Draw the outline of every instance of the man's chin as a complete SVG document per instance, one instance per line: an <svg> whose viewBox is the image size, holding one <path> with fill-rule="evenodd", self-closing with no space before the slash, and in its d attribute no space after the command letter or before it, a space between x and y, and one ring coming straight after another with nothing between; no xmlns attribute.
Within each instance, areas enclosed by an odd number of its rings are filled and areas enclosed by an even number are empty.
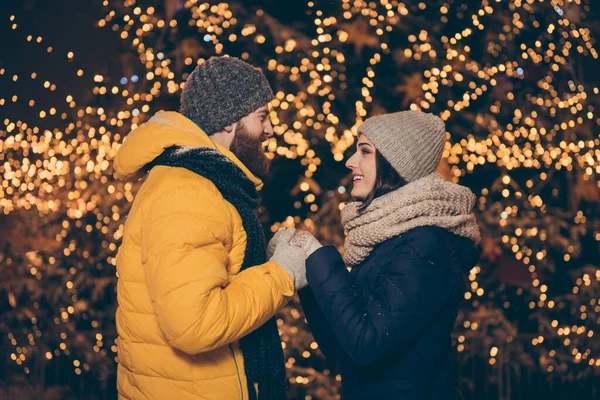
<svg viewBox="0 0 600 400"><path fill-rule="evenodd" d="M264 163L264 164L259 167L255 166L251 172L256 176L262 180L264 180L268 175L270 171L271 163L271 161L265 156Z"/></svg>
<svg viewBox="0 0 600 400"><path fill-rule="evenodd" d="M266 155L262 143L256 141L258 139L251 139L243 127L238 129L237 134L231 146L231 150L252 174L262 179L266 177L270 169L270 160Z"/></svg>
<svg viewBox="0 0 600 400"><path fill-rule="evenodd" d="M270 170L271 160L263 153L261 148L261 152L251 157L240 157L240 161L247 167L250 172L261 180L266 178Z"/></svg>

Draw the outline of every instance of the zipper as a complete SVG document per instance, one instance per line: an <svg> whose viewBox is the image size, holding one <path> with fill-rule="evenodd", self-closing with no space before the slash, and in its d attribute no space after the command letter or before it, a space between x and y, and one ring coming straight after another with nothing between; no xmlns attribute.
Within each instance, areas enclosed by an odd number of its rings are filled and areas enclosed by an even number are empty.
<svg viewBox="0 0 600 400"><path fill-rule="evenodd" d="M238 364L235 355L234 350L231 344L228 345L228 346L232 354L236 368L237 375L240 388L241 398L243 400L244 400L242 383L241 380Z"/></svg>

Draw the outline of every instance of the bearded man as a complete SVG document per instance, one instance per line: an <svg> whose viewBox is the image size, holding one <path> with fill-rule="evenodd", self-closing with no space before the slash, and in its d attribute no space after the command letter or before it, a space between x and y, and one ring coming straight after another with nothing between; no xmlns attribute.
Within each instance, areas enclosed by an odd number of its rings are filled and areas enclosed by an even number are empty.
<svg viewBox="0 0 600 400"><path fill-rule="evenodd" d="M159 112L146 123L131 132L116 154L113 168L120 179L135 179L146 175L128 216L117 258L117 268L118 390L120 399L285 399L285 370L280 338L274 316L305 283L305 252L288 244L295 232L280 232L276 250L267 256L264 233L254 211L259 202L258 193L270 164L261 144L273 135L268 106L273 94L266 78L259 70L236 58L214 57L197 67L187 80L182 93L180 112Z"/></svg>

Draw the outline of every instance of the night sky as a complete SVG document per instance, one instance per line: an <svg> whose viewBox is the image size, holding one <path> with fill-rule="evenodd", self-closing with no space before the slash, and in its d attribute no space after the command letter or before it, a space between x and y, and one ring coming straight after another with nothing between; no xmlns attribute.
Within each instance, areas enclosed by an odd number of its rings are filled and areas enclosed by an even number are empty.
<svg viewBox="0 0 600 400"><path fill-rule="evenodd" d="M12 121L22 120L46 129L61 126L58 114L69 109L64 99L70 94L77 100L90 92L94 85L93 77L96 73L115 77L122 72L118 57L119 53L126 51L125 44L110 27L98 28L95 23L107 13L100 0L0 0L0 69L5 68L5 73L0 78L0 98L6 98L6 104L0 108L0 122L8 117ZM284 22L293 24L295 19L306 18L306 1L249 0L245 4L263 8ZM57 115L40 120L37 114L41 108L46 110L53 106L58 109ZM51 91L42 87L46 79L56 85L56 91ZM28 103L33 98L36 102L35 108L29 107ZM75 55L71 61L66 56L71 50ZM81 68L85 74L79 78L76 73ZM14 94L18 96L16 104L10 100ZM34 71L38 74L34 81L30 77ZM37 36L42 36L42 43L36 43ZM12 79L15 74L20 77L16 83ZM18 26L15 31L11 27L15 21ZM34 36L30 43L26 39L28 35ZM16 17L14 22L9 21L12 14ZM46 52L50 45L53 49L51 53Z"/></svg>

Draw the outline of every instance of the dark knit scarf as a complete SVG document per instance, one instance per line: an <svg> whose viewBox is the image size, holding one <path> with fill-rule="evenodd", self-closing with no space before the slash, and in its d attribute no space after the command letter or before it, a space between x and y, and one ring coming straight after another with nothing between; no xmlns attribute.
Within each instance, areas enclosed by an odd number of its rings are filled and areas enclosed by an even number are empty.
<svg viewBox="0 0 600 400"><path fill-rule="evenodd" d="M266 263L265 236L261 225L254 212L260 201L258 193L253 183L239 167L217 150L207 147L172 147L167 149L151 163L147 165L148 170L157 165L185 168L212 181L225 199L235 207L241 217L247 240L242 270ZM258 399L253 383L257 381L260 400L278 400L286 398L286 384L283 352L275 318L271 318L263 325L240 340L244 361L250 400ZM201 203L197 207L204 207Z"/></svg>

